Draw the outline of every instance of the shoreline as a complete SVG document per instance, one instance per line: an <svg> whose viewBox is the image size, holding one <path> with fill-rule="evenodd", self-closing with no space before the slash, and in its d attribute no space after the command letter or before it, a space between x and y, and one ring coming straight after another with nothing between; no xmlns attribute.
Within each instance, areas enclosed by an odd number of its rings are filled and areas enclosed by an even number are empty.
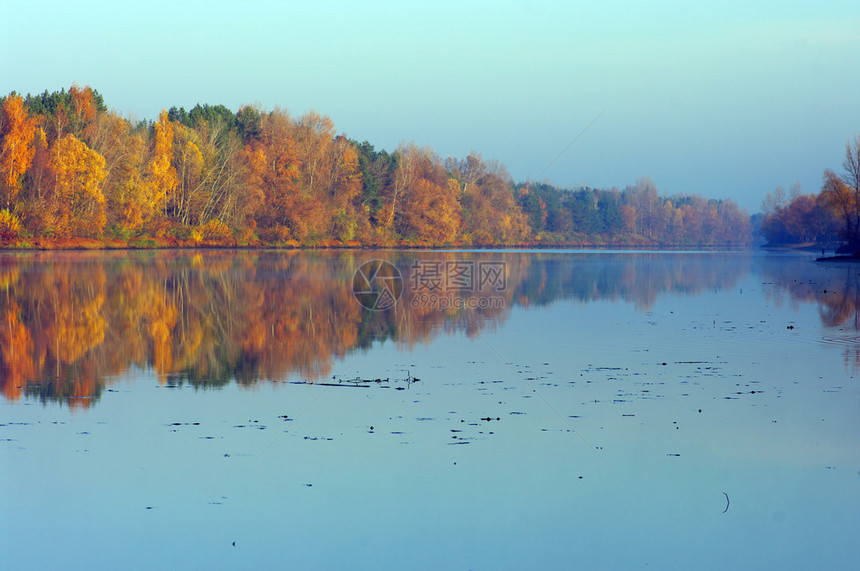
<svg viewBox="0 0 860 571"><path fill-rule="evenodd" d="M322 251L355 250L371 251L382 250L452 250L543 250L566 249L599 250L639 250L643 251L662 250L757 250L756 246L731 244L710 245L692 244L650 244L646 245L633 243L597 244L569 243L548 244L544 243L524 244L484 244L480 245L454 244L435 245L427 244L332 244L312 245L270 244L248 245L224 244L160 244L149 246L139 246L127 244L94 243L61 245L29 245L12 244L0 246L1 252L98 251L195 251L218 250L255 251L280 250L301 251Z"/></svg>
<svg viewBox="0 0 860 571"><path fill-rule="evenodd" d="M825 256L819 257L814 260L817 262L860 262L860 254L840 254L842 255L829 256Z"/></svg>

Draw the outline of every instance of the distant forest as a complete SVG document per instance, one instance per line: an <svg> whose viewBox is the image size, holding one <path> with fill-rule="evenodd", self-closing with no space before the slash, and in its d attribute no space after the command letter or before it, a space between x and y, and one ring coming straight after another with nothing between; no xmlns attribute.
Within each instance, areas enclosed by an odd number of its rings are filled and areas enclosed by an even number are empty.
<svg viewBox="0 0 860 571"><path fill-rule="evenodd" d="M190 110L174 107L163 111L156 121L131 121L108 109L97 90L73 85L70 89L22 97L14 92L0 99L0 244L15 247L311 246L679 245L748 245L752 240L750 217L731 200L708 199L695 195L660 196L654 183L646 177L623 189L561 188L542 182L514 182L504 167L474 152L463 158L442 158L430 148L407 143L390 152L336 133L332 120L313 111L296 118L279 108L269 111L247 105L234 112L221 105L198 105Z"/></svg>

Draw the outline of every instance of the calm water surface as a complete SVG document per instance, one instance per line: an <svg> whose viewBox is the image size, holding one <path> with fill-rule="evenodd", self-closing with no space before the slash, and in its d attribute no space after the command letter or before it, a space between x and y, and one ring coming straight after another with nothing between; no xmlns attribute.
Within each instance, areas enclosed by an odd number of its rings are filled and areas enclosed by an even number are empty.
<svg viewBox="0 0 860 571"><path fill-rule="evenodd" d="M563 252L278 252L0 253L0 569L118 568L630 568L853 568L860 559L860 318L860 265L817 264L806 254ZM361 300L400 295L388 310L363 309L352 289L366 292ZM354 274L363 263L378 258L393 265L378 274Z"/></svg>

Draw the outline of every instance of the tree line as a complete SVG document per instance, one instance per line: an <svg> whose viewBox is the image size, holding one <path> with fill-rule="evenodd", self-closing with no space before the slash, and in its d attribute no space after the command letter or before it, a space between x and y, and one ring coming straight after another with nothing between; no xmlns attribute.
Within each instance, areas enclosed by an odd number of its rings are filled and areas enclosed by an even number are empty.
<svg viewBox="0 0 860 571"><path fill-rule="evenodd" d="M155 121L132 121L108 109L96 89L74 85L69 90L22 96L13 92L0 101L0 244L58 247L88 241L117 246L223 245L272 246L363 245L513 245L568 244L591 245L737 245L751 242L749 216L730 200L709 200L695 195L659 196L654 182L646 178L624 189L561 189L547 183L515 183L504 167L473 152L464 158L442 158L430 148L406 142L390 153L337 133L332 120L313 111L294 118L286 110L244 106L235 113L222 105L197 105L189 111L175 107L164 110Z"/></svg>
<svg viewBox="0 0 860 571"><path fill-rule="evenodd" d="M860 135L846 144L841 174L829 169L824 171L821 190L816 194L802 194L798 182L790 188L788 196L782 186L767 194L763 202L760 232L772 245L807 243L819 243L842 242L853 252L860 250Z"/></svg>

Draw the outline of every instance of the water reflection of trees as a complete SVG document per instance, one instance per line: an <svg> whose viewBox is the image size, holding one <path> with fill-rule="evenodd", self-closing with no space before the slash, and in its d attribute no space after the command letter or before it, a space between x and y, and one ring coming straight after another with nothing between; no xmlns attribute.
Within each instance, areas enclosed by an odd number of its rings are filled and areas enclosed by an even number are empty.
<svg viewBox="0 0 860 571"><path fill-rule="evenodd" d="M443 333L462 333L473 336L504 323L513 305L544 306L562 299L625 301L647 311L662 292L696 293L704 289L730 286L749 269L735 257L643 254L629 255L472 252L255 252L182 251L172 252L29 253L0 255L0 375L4 397L15 400L25 395L45 401L63 401L74 407L85 407L99 397L109 381L134 369L151 370L164 385L220 386L233 380L241 384L298 378L312 381L330 376L333 361L350 353L389 340L408 347L424 343ZM476 281L469 290L446 288L435 291L432 303L420 302L411 282L417 260L442 267L446 264L504 263L505 288L482 287ZM351 293L353 271L364 261L381 257L396 265L405 279L403 296L392 311L373 311L361 308ZM471 306L454 303L465 296L474 300Z"/></svg>
<svg viewBox="0 0 860 571"><path fill-rule="evenodd" d="M659 295L671 292L677 294L696 294L708 289L721 289L733 286L741 276L750 272L750 257L729 253L653 253L619 254L590 252L577 254L537 254L529 258L537 268L527 274L517 292L517 300L524 305L546 305L562 299L574 299L585 303L596 301L622 301L633 303L639 311L650 311Z"/></svg>
<svg viewBox="0 0 860 571"><path fill-rule="evenodd" d="M793 305L810 304L817 305L822 325L826 328L823 341L844 346L845 364L855 370L860 369L860 272L860 267L855 263L834 262L814 264L809 258L794 256L775 257L764 259L762 270L771 289L766 291L769 300L777 304L782 303L785 293Z"/></svg>

